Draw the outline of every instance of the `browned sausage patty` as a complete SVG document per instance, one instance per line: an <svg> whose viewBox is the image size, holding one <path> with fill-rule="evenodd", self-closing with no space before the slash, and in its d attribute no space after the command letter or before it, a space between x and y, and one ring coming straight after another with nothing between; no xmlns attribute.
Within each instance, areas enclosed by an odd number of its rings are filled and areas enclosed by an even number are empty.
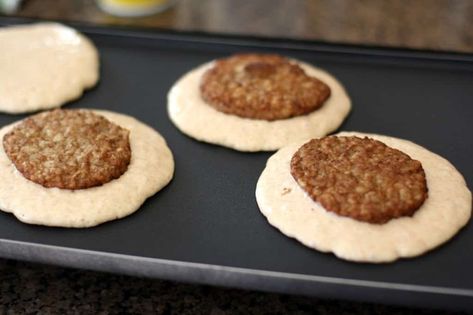
<svg viewBox="0 0 473 315"><path fill-rule="evenodd" d="M372 223L384 223L394 218L405 216L411 216L423 203L427 197L428 192L424 171L420 162L412 159L406 154L396 149L391 148L379 141L368 138L331 136L320 139L314 139L303 145L294 155L291 160L291 174L298 183L309 195L313 200L319 202L326 210L361 221Z"/></svg>
<svg viewBox="0 0 473 315"><path fill-rule="evenodd" d="M279 55L265 54L238 54L225 59L217 60L214 66L203 75L200 87L201 95L204 101L219 111L245 118L258 119L272 121L307 114L321 107L330 95L330 88L323 82L313 77L308 76L300 66Z"/></svg>
<svg viewBox="0 0 473 315"><path fill-rule="evenodd" d="M82 189L101 185L121 176L127 170L131 155L129 140L129 131L90 111L84 110L58 110L45 112L29 117L18 124L8 133L3 137L3 146L6 153L17 169L28 179L45 187L54 187L66 189Z"/></svg>

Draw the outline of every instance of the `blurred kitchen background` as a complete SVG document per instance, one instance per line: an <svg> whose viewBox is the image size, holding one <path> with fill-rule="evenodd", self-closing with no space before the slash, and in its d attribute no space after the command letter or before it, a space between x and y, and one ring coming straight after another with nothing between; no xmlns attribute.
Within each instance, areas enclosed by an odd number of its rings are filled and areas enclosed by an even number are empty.
<svg viewBox="0 0 473 315"><path fill-rule="evenodd" d="M197 31L270 37L277 37L356 44L464 52L473 52L473 1L466 0L284 0L120 0L1 0L3 10L14 16L94 23L105 25L122 25L159 28L188 31ZM144 12L153 12L153 1L158 5L163 4L166 9L158 13L139 17L119 17L106 12L112 12L114 3L122 6L122 15L144 6ZM100 8L98 4L107 11Z"/></svg>

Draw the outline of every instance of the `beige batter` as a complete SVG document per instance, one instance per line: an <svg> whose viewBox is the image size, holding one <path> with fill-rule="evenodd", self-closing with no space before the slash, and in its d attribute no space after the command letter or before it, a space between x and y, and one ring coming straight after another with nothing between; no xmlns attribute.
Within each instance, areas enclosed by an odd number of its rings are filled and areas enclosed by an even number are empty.
<svg viewBox="0 0 473 315"><path fill-rule="evenodd" d="M170 182L174 171L174 163L172 154L163 138L153 129L129 116L96 109L96 113L102 115L111 121L130 131L131 160L127 170L122 176L101 186L79 190L70 190L54 188L47 188L26 179L14 166L5 153L2 145L0 145L0 173L2 177L0 184L0 209L6 212L11 212L20 220L26 223L54 226L71 227L91 227L107 221L124 217L136 211L146 199L154 194ZM0 129L0 140L15 125L13 124Z"/></svg>
<svg viewBox="0 0 473 315"><path fill-rule="evenodd" d="M398 149L422 163L426 176L429 193L428 198L412 217L394 219L385 224L379 225L362 222L326 211L319 203L313 201L299 186L290 173L290 161L293 155L303 143L294 144L281 149L269 159L256 187L256 198L260 209L270 223L287 236L295 238L307 246L323 252L332 252L338 257L352 261L380 263L393 261L401 257L413 257L432 249L448 240L467 223L471 215L472 197L461 174L445 159L409 141L379 135L343 132L338 135L349 135L366 136L380 141L391 147Z"/></svg>
<svg viewBox="0 0 473 315"><path fill-rule="evenodd" d="M323 136L338 128L351 109L351 102L341 84L333 77L326 72L304 63L298 62L308 75L318 78L327 84L331 89L331 96L321 108L307 115L281 120L271 121L242 118L238 116L226 114L215 109L204 102L201 97L199 87L201 77L206 70L211 67L212 63L201 66L185 75L173 86L168 95L168 112L171 120L182 132L198 140L228 147L242 151L269 151L276 150L290 143L310 138Z"/></svg>
<svg viewBox="0 0 473 315"><path fill-rule="evenodd" d="M60 106L81 96L84 89L92 87L97 83L99 76L99 63L97 50L90 40L73 29L57 23L38 23L35 24L0 28L0 111L10 113L19 113L36 111Z"/></svg>

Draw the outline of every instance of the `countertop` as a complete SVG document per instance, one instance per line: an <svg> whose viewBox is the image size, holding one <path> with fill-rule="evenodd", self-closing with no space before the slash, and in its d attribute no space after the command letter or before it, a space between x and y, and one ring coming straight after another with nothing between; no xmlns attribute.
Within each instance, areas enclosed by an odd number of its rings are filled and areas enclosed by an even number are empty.
<svg viewBox="0 0 473 315"><path fill-rule="evenodd" d="M219 288L208 286L187 284L80 270L71 269L0 259L0 314L167 314L204 314L219 315L242 314L288 314L307 315L311 314L328 315L366 315L370 314L383 315L434 315L447 314L442 311L424 310L337 300L326 300L308 297ZM452 315L465 313L447 312Z"/></svg>
<svg viewBox="0 0 473 315"><path fill-rule="evenodd" d="M398 0L388 1L366 0L262 0L258 1L206 0L180 0L168 10L152 16L132 19L114 17L100 11L92 0L30 0L25 2L16 16L94 23L105 25L123 25L153 27L180 30L212 32L325 41L329 42L450 51L468 53L473 53L473 1L463 0ZM40 313L45 314L86 314L90 313L109 314L121 313L192 314L364 314L446 314L441 311L412 309L381 305L335 300L323 300L315 298L211 287L72 269L0 259L0 314Z"/></svg>
<svg viewBox="0 0 473 315"><path fill-rule="evenodd" d="M175 5L163 12L152 16L132 19L114 17L103 12L98 8L93 0L28 0L17 15L27 17L36 17L95 23L99 24L155 27L178 30L197 31L314 40L343 43L464 52L473 52L473 2L466 0L288 0L197 0L177 0Z"/></svg>

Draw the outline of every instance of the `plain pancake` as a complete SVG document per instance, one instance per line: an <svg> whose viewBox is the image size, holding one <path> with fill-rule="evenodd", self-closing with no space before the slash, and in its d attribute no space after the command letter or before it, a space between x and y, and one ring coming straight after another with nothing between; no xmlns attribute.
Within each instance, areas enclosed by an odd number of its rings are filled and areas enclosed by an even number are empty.
<svg viewBox="0 0 473 315"><path fill-rule="evenodd" d="M0 111L10 113L23 113L58 107L81 96L84 90L92 87L97 83L99 76L99 61L97 49L89 39L72 28L56 23L37 23L27 25L4 27L0 28Z"/></svg>

